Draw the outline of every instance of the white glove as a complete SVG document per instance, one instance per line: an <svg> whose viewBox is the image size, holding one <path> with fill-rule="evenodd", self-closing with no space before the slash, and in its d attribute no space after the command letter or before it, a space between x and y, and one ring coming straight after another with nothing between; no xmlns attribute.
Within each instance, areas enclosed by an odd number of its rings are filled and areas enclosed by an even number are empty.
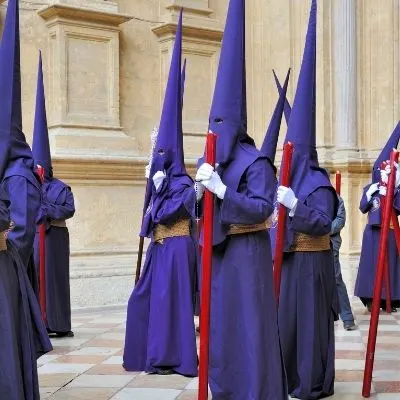
<svg viewBox="0 0 400 400"><path fill-rule="evenodd" d="M149 165L148 164L145 168L145 175L146 179L149 179L150 175L151 166Z"/></svg>
<svg viewBox="0 0 400 400"><path fill-rule="evenodd" d="M382 196L386 196L387 192L387 187L385 186L380 186L379 189L379 194Z"/></svg>
<svg viewBox="0 0 400 400"><path fill-rule="evenodd" d="M388 177L391 171L390 165L387 165L384 170L380 170L381 178L381 180L382 182L387 184L388 182ZM400 176L399 165L396 163L394 163L395 168L396 166L396 171L395 186L396 188L400 186Z"/></svg>
<svg viewBox="0 0 400 400"><path fill-rule="evenodd" d="M153 182L157 192L161 186L166 176L165 172L161 171L157 171L154 175L153 178Z"/></svg>
<svg viewBox="0 0 400 400"><path fill-rule="evenodd" d="M384 170L380 169L381 182L387 184L388 182L388 173L385 168ZM389 168L390 170L390 167Z"/></svg>
<svg viewBox="0 0 400 400"><path fill-rule="evenodd" d="M214 171L212 166L206 163L204 163L197 172L196 177L196 181L200 181L207 189L216 195L219 199L223 199L226 191L226 187L221 180L221 179L217 172Z"/></svg>
<svg viewBox="0 0 400 400"><path fill-rule="evenodd" d="M292 211L296 208L298 200L295 195L292 189L284 186L279 186L277 192L277 201L291 211Z"/></svg>
<svg viewBox="0 0 400 400"><path fill-rule="evenodd" d="M196 193L196 199L198 203L202 198L204 194L205 190L205 188L203 184L199 182L195 182L194 188Z"/></svg>
<svg viewBox="0 0 400 400"><path fill-rule="evenodd" d="M201 182L205 180L209 180L214 170L212 166L210 164L204 163L199 167L199 168L196 174L196 176L195 178L196 182Z"/></svg>
<svg viewBox="0 0 400 400"><path fill-rule="evenodd" d="M379 192L379 187L378 183L372 183L366 193L367 200L369 203L371 199L373 194L375 194L378 190Z"/></svg>

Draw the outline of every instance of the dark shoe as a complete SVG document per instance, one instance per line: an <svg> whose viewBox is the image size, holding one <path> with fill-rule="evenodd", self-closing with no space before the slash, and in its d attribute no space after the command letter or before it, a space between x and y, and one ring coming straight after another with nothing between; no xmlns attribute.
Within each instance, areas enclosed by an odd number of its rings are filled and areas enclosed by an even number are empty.
<svg viewBox="0 0 400 400"><path fill-rule="evenodd" d="M166 368L161 368L157 370L157 374L160 375L170 375L174 374L174 371L172 369Z"/></svg>
<svg viewBox="0 0 400 400"><path fill-rule="evenodd" d="M343 326L346 331L350 331L358 329L357 328L357 327L354 321L344 321L343 324Z"/></svg>
<svg viewBox="0 0 400 400"><path fill-rule="evenodd" d="M74 337L74 333L71 331L67 331L69 332L57 332L55 333L56 337L61 338L70 338Z"/></svg>
<svg viewBox="0 0 400 400"><path fill-rule="evenodd" d="M200 326L196 327L196 333L199 334L200 334L200 327L198 327Z"/></svg>

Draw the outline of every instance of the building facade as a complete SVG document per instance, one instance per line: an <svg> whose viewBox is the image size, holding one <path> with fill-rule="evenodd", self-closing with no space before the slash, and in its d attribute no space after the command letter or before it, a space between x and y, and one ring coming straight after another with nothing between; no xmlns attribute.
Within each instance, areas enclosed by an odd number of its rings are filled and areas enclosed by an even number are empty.
<svg viewBox="0 0 400 400"><path fill-rule="evenodd" d="M183 50L187 65L184 111L185 150L188 163L192 164L202 152L227 7L227 0L20 0L21 48L24 130L31 143L34 112L38 51L43 53L49 126L55 174L72 186L76 199L77 215L68 223L71 235L71 282L73 307L90 307L125 303L133 285L145 179L144 172L150 146L150 132L158 123L179 10L184 7L184 35ZM357 209L362 189L369 179L372 163L399 119L399 2L390 0L325 0L318 2L317 139L320 162L333 173L339 168L343 177L342 193L347 206L348 220L343 236L343 255L355 266L357 262L365 219ZM310 4L309 0L247 0L247 55L249 132L260 146L277 97L272 68L282 80L289 67L293 69L288 97L292 103L301 61ZM6 1L0 0L1 24L4 20ZM283 139L286 126L283 122L281 135Z"/></svg>

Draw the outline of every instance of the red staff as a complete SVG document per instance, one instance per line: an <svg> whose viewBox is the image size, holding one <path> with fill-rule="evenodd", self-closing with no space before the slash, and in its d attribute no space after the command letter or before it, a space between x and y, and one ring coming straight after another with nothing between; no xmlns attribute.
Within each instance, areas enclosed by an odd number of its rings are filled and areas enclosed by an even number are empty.
<svg viewBox="0 0 400 400"><path fill-rule="evenodd" d="M212 262L213 225L214 211L214 194L206 189L204 201L204 213L203 226L204 238L202 256L202 271L201 294L200 332L199 382L198 391L198 400L208 400L208 377L209 355L209 341L210 319L211 282ZM207 136L206 149L206 162L215 168L216 156L216 135L210 131Z"/></svg>
<svg viewBox="0 0 400 400"><path fill-rule="evenodd" d="M39 229L39 301L43 320L47 323L46 298L46 237L46 225L44 220ZM45 172L42 166L38 165L37 171L41 182L43 185L44 181Z"/></svg>
<svg viewBox="0 0 400 400"><path fill-rule="evenodd" d="M388 242L389 226L392 213L396 172L395 166L395 162L398 162L399 154L394 148L390 158L390 172L388 183L386 205L384 212L381 219L381 230L379 247L378 264L376 274L372 306L368 339L367 351L365 363L363 386L362 391L362 395L367 398L370 397L372 377L374 358L375 353L377 332L379 320L380 301L382 289L382 283L384 271L386 252L387 252Z"/></svg>
<svg viewBox="0 0 400 400"><path fill-rule="evenodd" d="M391 296L390 277L389 262L388 255L387 253L385 257L384 274L385 283L386 299L386 310L387 314L392 312L391 303ZM386 198L385 194L380 196L381 206L381 215L384 215L386 206ZM386 188L387 191L387 183L386 183L381 180L380 184L380 186ZM381 170L385 170L387 164L388 163L384 162L381 165Z"/></svg>
<svg viewBox="0 0 400 400"><path fill-rule="evenodd" d="M281 272L283 260L284 242L284 235L285 231L286 219L287 212L286 207L280 204L278 214L278 220L276 238L275 254L274 265L274 286L276 299L279 304L280 287L281 281ZM290 183L290 179L291 163L293 151L293 145L290 141L284 145L283 151L282 168L281 180L280 184L283 186L289 187Z"/></svg>
<svg viewBox="0 0 400 400"><path fill-rule="evenodd" d="M336 171L336 176L335 174L336 182L336 191L339 196L341 195L341 173L338 169L338 171Z"/></svg>

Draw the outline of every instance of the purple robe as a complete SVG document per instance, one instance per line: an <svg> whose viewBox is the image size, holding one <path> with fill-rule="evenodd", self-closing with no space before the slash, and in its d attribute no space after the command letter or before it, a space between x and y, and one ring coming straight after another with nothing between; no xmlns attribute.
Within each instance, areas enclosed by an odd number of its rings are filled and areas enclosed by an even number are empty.
<svg viewBox="0 0 400 400"><path fill-rule="evenodd" d="M277 314L273 288L271 251L269 233L265 230L251 233L226 236L222 243L217 236L213 249L210 351L209 382L214 400L287 400L287 388L278 333ZM273 200L276 181L274 170L269 162L258 155L253 163L240 175L233 173L235 166L240 170L242 165L239 155L229 168L231 173L222 174L222 180L228 186L223 201L217 200L215 220L221 224L221 229L214 232L227 232L228 224L256 224L265 222L273 210ZM235 176L242 176L236 186Z"/></svg>
<svg viewBox="0 0 400 400"><path fill-rule="evenodd" d="M11 163L5 172L4 183L5 189L11 201L10 210L10 215L11 219L15 225L8 237L10 241L17 250L24 265L26 266L29 278L36 295L38 295L38 281L33 258L33 246L36 230L36 221L40 207L41 201L41 192L40 185L31 169L24 163L24 159L20 159Z"/></svg>
<svg viewBox="0 0 400 400"><path fill-rule="evenodd" d="M68 227L51 226L50 220L63 221L74 216L75 210L73 193L70 188L58 179L50 179L45 182L42 188L43 193L41 211L40 209L38 224L46 220L46 291L47 327L50 332L57 333L65 333L71 331L71 313L70 296L69 263L70 252ZM37 231L34 246L34 250L36 269L39 273L39 231Z"/></svg>
<svg viewBox="0 0 400 400"><path fill-rule="evenodd" d="M170 369L179 374L187 376L197 376L197 357L195 331L193 315L194 310L193 299L194 295L193 284L195 280L196 256L196 244L191 236L165 238L162 243L151 242L147 251L145 263L141 277L134 289L128 302L125 345L123 360L123 367L129 371L144 371L155 374L162 369ZM170 179L169 175L164 181L158 194L152 193L157 199L149 209L146 217L151 219L146 226L154 226L158 224L169 225L182 218L191 220L194 216L195 194L192 181L186 174Z"/></svg>
<svg viewBox="0 0 400 400"><path fill-rule="evenodd" d="M355 288L355 296L359 297L365 306L372 302L378 257L381 229L380 230L381 220L380 195L377 192L368 203L366 192L369 188L370 184L364 188L363 195L360 202L360 211L365 214L368 213L368 222L364 231L359 265ZM392 306L396 307L400 307L400 267L397 249L395 240L394 231L390 228L388 242L388 255ZM394 207L399 214L400 209L400 196L396 192L394 203ZM383 283L381 302L382 307L387 308L385 303L386 295L385 285Z"/></svg>
<svg viewBox="0 0 400 400"><path fill-rule="evenodd" d="M52 350L45 327L42 321L38 303L28 278L25 265L22 261L18 252L10 241L8 243L8 251L0 251L0 319L1 323L0 336L0 391L2 399L13 400L39 400L40 396L36 361L38 357ZM1 193L0 206L0 231L7 230L10 221L6 198L6 191Z"/></svg>
<svg viewBox="0 0 400 400"><path fill-rule="evenodd" d="M337 298L333 255L331 250L316 252L285 252L283 260L279 308L279 329L288 382L289 394L296 398L307 400L318 399L332 395L334 390L334 363L335 359L334 340L334 321L337 317ZM289 237L299 232L315 236L329 235L331 228L331 223L335 215L336 195L328 188L322 187L310 194L303 202L299 200L294 216L288 219L286 229Z"/></svg>

